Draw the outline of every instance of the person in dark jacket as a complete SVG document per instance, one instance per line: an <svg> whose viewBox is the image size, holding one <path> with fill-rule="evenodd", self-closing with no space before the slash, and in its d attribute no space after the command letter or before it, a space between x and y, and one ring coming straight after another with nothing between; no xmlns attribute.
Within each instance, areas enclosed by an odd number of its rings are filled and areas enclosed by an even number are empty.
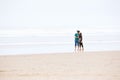
<svg viewBox="0 0 120 80"><path fill-rule="evenodd" d="M81 49L84 50L83 41L83 37L81 32L79 32L79 45L80 51Z"/></svg>

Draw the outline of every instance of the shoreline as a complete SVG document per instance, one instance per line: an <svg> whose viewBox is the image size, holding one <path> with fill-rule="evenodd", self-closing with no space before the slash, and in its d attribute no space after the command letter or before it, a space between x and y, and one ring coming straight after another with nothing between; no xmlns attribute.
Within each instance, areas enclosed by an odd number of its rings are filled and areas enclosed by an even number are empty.
<svg viewBox="0 0 120 80"><path fill-rule="evenodd" d="M5 56L22 56L27 55L25 56L29 55L27 56L32 55L44 55L57 54L74 54L79 53L77 54L82 53L97 53L108 52L112 53L110 52L120 52L120 50L110 50L112 51L108 50L102 50L104 51L99 50L101 51L78 51L74 52L76 51L70 52L51 52L47 53L49 52L45 53L29 53L31 54L27 53L25 53L19 54L21 53L17 54L1 54L0 57Z"/></svg>

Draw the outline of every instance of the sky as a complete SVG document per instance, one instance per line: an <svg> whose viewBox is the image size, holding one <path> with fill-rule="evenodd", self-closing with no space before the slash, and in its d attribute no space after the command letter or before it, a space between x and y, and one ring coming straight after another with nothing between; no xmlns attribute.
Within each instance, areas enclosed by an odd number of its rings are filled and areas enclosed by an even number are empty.
<svg viewBox="0 0 120 80"><path fill-rule="evenodd" d="M64 31L71 32L72 30L81 29L84 31L97 31L101 29L102 30L108 30L118 31L119 33L120 27L120 4L120 0L0 0L0 31L5 32L6 34L6 32L10 33L10 31L15 32L14 30L16 30L16 32L20 32L26 29L29 32L33 31L33 33L37 31L44 32L59 32Z"/></svg>

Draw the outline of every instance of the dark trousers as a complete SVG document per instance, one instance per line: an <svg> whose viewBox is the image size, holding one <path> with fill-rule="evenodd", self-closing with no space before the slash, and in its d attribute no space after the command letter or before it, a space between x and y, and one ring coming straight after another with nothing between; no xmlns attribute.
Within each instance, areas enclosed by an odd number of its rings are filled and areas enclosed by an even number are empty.
<svg viewBox="0 0 120 80"><path fill-rule="evenodd" d="M79 42L79 46L83 48L83 43L81 42Z"/></svg>

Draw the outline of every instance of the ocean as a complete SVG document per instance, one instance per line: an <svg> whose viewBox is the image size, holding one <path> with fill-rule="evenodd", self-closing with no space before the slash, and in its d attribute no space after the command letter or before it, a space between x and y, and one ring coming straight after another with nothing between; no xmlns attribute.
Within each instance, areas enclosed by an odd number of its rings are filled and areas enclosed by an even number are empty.
<svg viewBox="0 0 120 80"><path fill-rule="evenodd" d="M50 33L46 35L42 34L36 35L4 35L0 35L0 55L13 55L30 54L42 54L59 53L70 52L74 52L74 33L67 34L59 33ZM116 51L120 50L120 35L117 31L117 33L84 33L83 31L83 39L84 51L112 51L116 50Z"/></svg>

